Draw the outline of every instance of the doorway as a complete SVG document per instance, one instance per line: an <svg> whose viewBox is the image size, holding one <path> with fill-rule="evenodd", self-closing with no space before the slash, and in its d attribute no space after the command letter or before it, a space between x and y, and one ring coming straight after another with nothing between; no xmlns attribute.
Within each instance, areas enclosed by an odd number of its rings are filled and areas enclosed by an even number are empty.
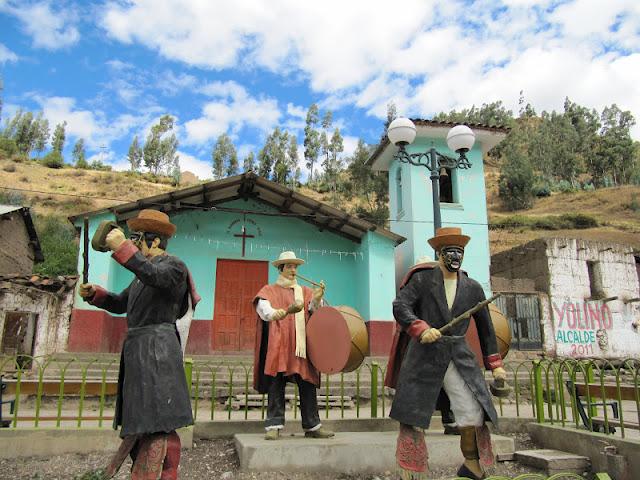
<svg viewBox="0 0 640 480"><path fill-rule="evenodd" d="M263 261L217 259L214 313L212 336L213 349L219 351L253 351L256 331L256 313L252 301L262 286L268 283L268 262Z"/></svg>

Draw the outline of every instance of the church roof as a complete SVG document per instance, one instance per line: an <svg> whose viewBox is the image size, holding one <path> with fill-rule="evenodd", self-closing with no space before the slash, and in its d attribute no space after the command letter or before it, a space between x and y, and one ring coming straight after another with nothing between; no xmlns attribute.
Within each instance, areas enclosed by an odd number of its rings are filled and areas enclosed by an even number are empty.
<svg viewBox="0 0 640 480"><path fill-rule="evenodd" d="M503 140L510 131L510 127L498 126L490 126L481 124L463 123L473 130L484 154ZM448 131L460 123L448 122L444 122L421 119L411 119L416 126L418 136L429 138L446 138ZM366 163L376 170L387 171L397 147L391 144L385 133L379 144Z"/></svg>
<svg viewBox="0 0 640 480"><path fill-rule="evenodd" d="M74 215L68 218L73 222L82 218L112 211L119 222L135 216L142 209L156 209L169 214L199 208L208 208L215 209L217 205L237 199L250 199L276 208L282 213L302 220L318 227L320 231L330 231L355 242L359 243L368 231L374 231L398 244L403 242L406 238L381 227L286 187L259 176L252 171L241 174L149 197L99 210Z"/></svg>

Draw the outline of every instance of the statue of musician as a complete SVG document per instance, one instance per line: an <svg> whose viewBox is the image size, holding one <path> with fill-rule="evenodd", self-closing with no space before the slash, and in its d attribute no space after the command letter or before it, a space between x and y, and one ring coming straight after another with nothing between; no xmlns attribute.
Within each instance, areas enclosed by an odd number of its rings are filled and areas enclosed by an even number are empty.
<svg viewBox="0 0 640 480"><path fill-rule="evenodd" d="M465 333L471 319L466 319L453 327L449 336L438 331L453 318L485 300L482 287L460 270L466 245L470 239L457 227L438 228L435 236L427 241L438 253L439 263L412 269L405 279L393 304L394 317L402 328L401 335L406 338L395 339L388 368L395 378L385 383L397 389L389 416L400 422L396 456L404 479L426 478L428 468L425 438L422 429L428 428L442 388L449 397L461 437L460 446L465 461L457 472L458 476L478 480L486 478L482 467L493 463L490 436L485 420L497 423L497 416L490 394L475 356L465 341ZM505 380L506 374L498 349L494 328L488 311L486 307L473 314L477 326L485 367L492 370L494 378Z"/></svg>
<svg viewBox="0 0 640 480"><path fill-rule="evenodd" d="M271 264L280 270L280 274L275 284L266 285L258 292L253 301L257 314L256 340L254 354L254 388L259 392L268 395L267 415L265 424L267 440L277 440L285 422L285 388L287 382L296 382L299 390L302 425L306 437L317 438L326 438L333 437L334 433L322 427L318 411L316 390L320 385L320 374L307 358L305 327L311 313L321 305L325 287L322 282L314 289L298 285L296 278L298 266L304 264L304 260L296 258L295 252L285 251Z"/></svg>

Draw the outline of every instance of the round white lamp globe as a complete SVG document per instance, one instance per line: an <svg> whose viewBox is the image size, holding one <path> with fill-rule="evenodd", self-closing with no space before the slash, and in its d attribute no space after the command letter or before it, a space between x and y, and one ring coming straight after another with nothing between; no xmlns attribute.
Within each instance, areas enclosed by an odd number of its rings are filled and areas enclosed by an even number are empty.
<svg viewBox="0 0 640 480"><path fill-rule="evenodd" d="M414 140L416 136L416 128L414 123L409 118L397 118L390 123L387 130L387 136L392 144L397 145L411 144Z"/></svg>
<svg viewBox="0 0 640 480"><path fill-rule="evenodd" d="M447 135L447 145L451 150L456 152L463 151L467 151L471 149L475 142L475 135L469 127L465 125L457 125L450 129Z"/></svg>

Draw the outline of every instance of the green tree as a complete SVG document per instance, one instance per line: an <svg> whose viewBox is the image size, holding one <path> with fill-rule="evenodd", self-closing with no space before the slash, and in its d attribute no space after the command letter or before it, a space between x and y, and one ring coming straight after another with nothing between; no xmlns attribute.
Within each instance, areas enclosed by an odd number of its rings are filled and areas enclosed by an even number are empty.
<svg viewBox="0 0 640 480"><path fill-rule="evenodd" d="M244 172L253 171L255 170L255 164L256 162L254 153L252 151L247 154L243 161L243 170Z"/></svg>
<svg viewBox="0 0 640 480"><path fill-rule="evenodd" d="M635 120L631 112L622 110L614 104L604 108L601 117L602 127L595 154L596 160L600 167L600 174L596 173L594 181L600 185L604 183L604 174L610 174L614 184L620 184L628 183L636 166L635 146L630 134L630 129L635 124Z"/></svg>
<svg viewBox="0 0 640 480"><path fill-rule="evenodd" d="M52 143L52 147L53 151L59 153L62 157L62 153L66 137L65 129L67 124L65 120L62 124L57 124L53 134Z"/></svg>
<svg viewBox="0 0 640 480"><path fill-rule="evenodd" d="M277 126L271 134L271 141L268 143L269 149L268 153L273 165L272 179L278 183L285 185L292 172L288 156L289 135L287 131L282 130Z"/></svg>
<svg viewBox="0 0 640 480"><path fill-rule="evenodd" d="M76 168L87 169L89 166L86 160L86 153L84 143L84 139L81 138L77 140L74 146L72 155L74 160L75 166Z"/></svg>
<svg viewBox="0 0 640 480"><path fill-rule="evenodd" d="M143 153L142 149L139 144L138 136L135 135L131 144L128 150L127 158L130 164L131 171L136 173L140 169L143 159Z"/></svg>
<svg viewBox="0 0 640 480"><path fill-rule="evenodd" d="M50 132L49 127L49 123L47 119L42 118L42 113L40 113L38 117L37 122L35 137L34 150L40 154L44 151L49 140Z"/></svg>
<svg viewBox="0 0 640 480"><path fill-rule="evenodd" d="M155 176L166 170L171 170L175 162L178 143L175 133L167 135L174 128L174 120L172 116L168 115L163 115L157 124L151 127L151 131L147 137L143 149L143 158L144 164Z"/></svg>
<svg viewBox="0 0 640 480"><path fill-rule="evenodd" d="M308 183L312 183L313 179L314 166L319 156L321 146L320 141L320 135L316 128L319 121L319 113L318 106L314 103L308 109L304 131L304 154L306 165L309 170L309 174Z"/></svg>
<svg viewBox="0 0 640 480"><path fill-rule="evenodd" d="M510 210L514 210L530 208L533 204L534 196L533 188L535 180L534 172L528 159L526 153L527 145L521 130L517 130L513 139L505 148L503 152L504 156L499 181L499 194L506 208Z"/></svg>
<svg viewBox="0 0 640 480"><path fill-rule="evenodd" d="M580 136L572 124L569 117L554 111L550 113L542 112L542 120L537 130L529 142L529 154L531 163L556 180L564 180L575 186L577 176L582 172L582 160L580 154Z"/></svg>
<svg viewBox="0 0 640 480"><path fill-rule="evenodd" d="M344 150L343 140L339 128L335 128L328 147L328 155L326 159L323 163L324 169L329 183L333 192L333 202L337 203L338 178L342 169L342 161L340 155Z"/></svg>
<svg viewBox="0 0 640 480"><path fill-rule="evenodd" d="M387 130L389 126L397 117L397 108L394 102L392 101L387 104L387 111L386 120L384 124L384 132L383 136L386 135Z"/></svg>
<svg viewBox="0 0 640 480"><path fill-rule="evenodd" d="M238 169L237 152L229 136L225 133L223 133L217 139L212 151L213 175L215 180L222 178L226 175L235 175Z"/></svg>
<svg viewBox="0 0 640 480"><path fill-rule="evenodd" d="M300 179L300 172L298 154L298 146L297 139L295 135L291 134L289 137L289 142L287 150L287 161L289 174L291 178L292 182L291 182L294 189Z"/></svg>
<svg viewBox="0 0 640 480"><path fill-rule="evenodd" d="M172 185L177 187L180 183L182 174L179 162L179 156L175 156L174 159L170 175L172 179Z"/></svg>
<svg viewBox="0 0 640 480"><path fill-rule="evenodd" d="M49 276L70 275L77 274L78 245L75 236L75 229L65 217L34 214L34 224L40 243L45 262L34 264L34 274ZM55 151L49 153L59 154Z"/></svg>
<svg viewBox="0 0 640 480"><path fill-rule="evenodd" d="M364 141L360 139L354 152L348 162L347 173L350 181L348 182L349 190L360 199L355 208L357 216L380 226L385 226L389 218L388 203L388 178L385 174L372 171L369 165L366 163L371 154L371 148L366 145Z"/></svg>

